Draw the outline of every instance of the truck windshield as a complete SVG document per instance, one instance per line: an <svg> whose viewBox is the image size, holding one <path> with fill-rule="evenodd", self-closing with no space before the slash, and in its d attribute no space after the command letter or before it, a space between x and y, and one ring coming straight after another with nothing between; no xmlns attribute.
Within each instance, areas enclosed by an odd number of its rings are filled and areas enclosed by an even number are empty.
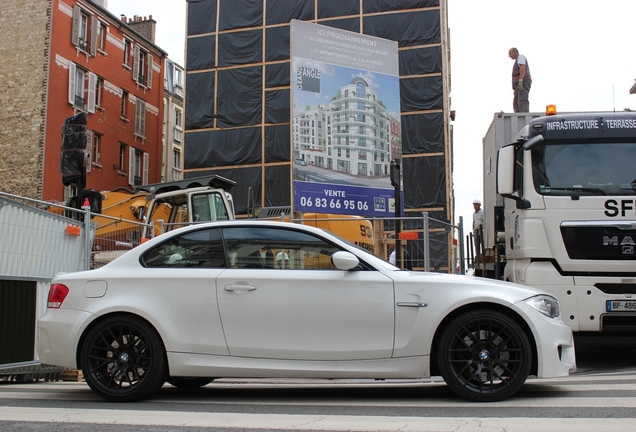
<svg viewBox="0 0 636 432"><path fill-rule="evenodd" d="M537 192L543 195L636 195L636 143L632 142L624 143L587 143L546 141L531 149L534 185Z"/></svg>

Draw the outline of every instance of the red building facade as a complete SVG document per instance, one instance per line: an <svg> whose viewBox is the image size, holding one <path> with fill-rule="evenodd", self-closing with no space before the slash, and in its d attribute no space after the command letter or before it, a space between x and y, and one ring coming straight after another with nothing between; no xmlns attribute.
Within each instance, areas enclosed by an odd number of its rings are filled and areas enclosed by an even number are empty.
<svg viewBox="0 0 636 432"><path fill-rule="evenodd" d="M50 27L50 47L48 55L48 78L46 82L45 121L42 198L46 200L63 200L75 192L62 184L60 169L61 132L65 119L81 111L87 112L87 151L90 156L87 165L86 189L110 190L114 188L161 182L162 152L164 65L167 54L154 44L155 20L138 17L129 20L125 17L117 18L96 2L84 0L53 0Z"/></svg>

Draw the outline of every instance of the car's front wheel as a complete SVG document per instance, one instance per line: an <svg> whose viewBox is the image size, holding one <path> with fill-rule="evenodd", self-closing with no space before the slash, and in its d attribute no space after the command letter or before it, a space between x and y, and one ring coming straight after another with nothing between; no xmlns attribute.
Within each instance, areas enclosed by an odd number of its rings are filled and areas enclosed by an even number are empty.
<svg viewBox="0 0 636 432"><path fill-rule="evenodd" d="M167 372L167 362L163 344L155 329L146 322L136 317L118 315L106 318L93 327L87 335L82 346L80 357L84 378L94 392L107 400L119 402L136 401L147 397L157 391L165 383Z"/></svg>
<svg viewBox="0 0 636 432"><path fill-rule="evenodd" d="M441 336L438 353L438 363L442 376L449 387L460 396L473 401L490 402L502 400L517 392L527 379L532 362L532 349L526 332L511 318L500 312L484 309L465 313L457 317L446 327Z"/></svg>

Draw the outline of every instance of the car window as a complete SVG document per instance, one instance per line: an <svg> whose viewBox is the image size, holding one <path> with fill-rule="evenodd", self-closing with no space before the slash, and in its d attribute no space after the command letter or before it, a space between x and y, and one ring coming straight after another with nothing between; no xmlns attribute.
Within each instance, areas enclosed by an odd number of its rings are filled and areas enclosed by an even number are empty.
<svg viewBox="0 0 636 432"><path fill-rule="evenodd" d="M141 264L146 267L181 268L189 267L208 268L226 268L226 262L219 229L202 229L171 238L149 250L141 257Z"/></svg>
<svg viewBox="0 0 636 432"><path fill-rule="evenodd" d="M233 227L231 228L223 228L223 235L228 254L229 266L233 268L303 269L309 270L335 270L331 260L331 255L341 249L316 236L306 233L289 229L254 227Z"/></svg>

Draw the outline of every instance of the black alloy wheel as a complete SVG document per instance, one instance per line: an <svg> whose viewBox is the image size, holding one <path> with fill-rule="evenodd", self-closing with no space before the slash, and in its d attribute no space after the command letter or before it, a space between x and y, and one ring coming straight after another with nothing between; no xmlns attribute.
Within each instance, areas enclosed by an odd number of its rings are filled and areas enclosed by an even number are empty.
<svg viewBox="0 0 636 432"><path fill-rule="evenodd" d="M163 344L155 329L146 322L134 316L117 315L106 318L90 330L83 343L80 356L83 374L87 383L95 393L107 400L118 402L136 401L147 397L154 393L164 384L167 374L167 361Z"/></svg>
<svg viewBox="0 0 636 432"><path fill-rule="evenodd" d="M511 318L500 312L485 309L468 312L457 317L446 327L441 336L438 353L438 363L442 376L447 384L456 394L471 401L484 402L500 401L511 396L519 390L528 377L533 357L530 343L524 330Z"/></svg>

